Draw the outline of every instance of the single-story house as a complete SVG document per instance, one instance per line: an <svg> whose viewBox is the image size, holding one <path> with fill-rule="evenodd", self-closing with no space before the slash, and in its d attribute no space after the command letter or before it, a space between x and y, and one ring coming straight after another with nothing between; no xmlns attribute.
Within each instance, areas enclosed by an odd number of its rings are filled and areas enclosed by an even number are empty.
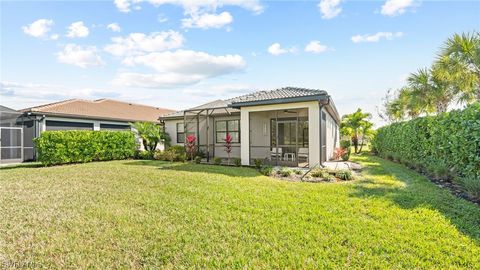
<svg viewBox="0 0 480 270"><path fill-rule="evenodd" d="M17 120L22 114L22 113L13 109L0 105L0 164L6 163L17 162L21 162L23 159L23 130L22 123Z"/></svg>
<svg viewBox="0 0 480 270"><path fill-rule="evenodd" d="M184 145L187 134L192 134L196 137L198 149L207 160L216 157L227 158L224 139L228 133L232 136L232 151L230 155L233 158L240 158L242 165L252 165L255 159L260 159L267 164L286 166L315 167L333 157L335 148L339 146L339 128L340 118L332 99L326 91L291 87L286 87L280 89L256 92L225 100L216 100L199 106L169 114L163 115L160 119L166 131L172 139L172 144Z"/></svg>
<svg viewBox="0 0 480 270"><path fill-rule="evenodd" d="M159 123L159 116L173 112L172 110L137 104L109 99L89 100L77 99L71 99L54 103L37 106L20 110L20 115L16 118L17 125L23 126L23 160L34 160L36 156L33 142L33 138L40 136L43 131L54 130L132 130L130 123L134 122L143 121Z"/></svg>

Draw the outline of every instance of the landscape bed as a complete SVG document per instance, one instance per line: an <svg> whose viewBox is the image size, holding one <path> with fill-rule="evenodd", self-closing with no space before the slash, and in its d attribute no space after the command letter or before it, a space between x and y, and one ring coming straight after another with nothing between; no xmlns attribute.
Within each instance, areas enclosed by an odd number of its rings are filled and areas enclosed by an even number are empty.
<svg viewBox="0 0 480 270"><path fill-rule="evenodd" d="M0 265L39 268L296 268L458 268L479 269L480 263L480 207L455 197L404 166L372 156L354 156L352 160L364 166L360 178L350 182L321 184L281 181L260 175L255 169L138 160L99 162L51 167L36 167L1 168L0 173Z"/></svg>

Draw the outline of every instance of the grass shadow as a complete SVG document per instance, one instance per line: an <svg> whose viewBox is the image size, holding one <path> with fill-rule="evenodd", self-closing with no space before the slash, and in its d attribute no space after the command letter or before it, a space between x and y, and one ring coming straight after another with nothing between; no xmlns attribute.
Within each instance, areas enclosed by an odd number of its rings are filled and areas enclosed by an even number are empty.
<svg viewBox="0 0 480 270"><path fill-rule="evenodd" d="M6 165L2 165L0 168L0 170L6 170L22 168L34 168L45 167L45 166L38 162L28 162L28 163L10 164Z"/></svg>
<svg viewBox="0 0 480 270"><path fill-rule="evenodd" d="M187 172L198 172L205 173L220 174L232 177L254 177L262 175L254 169L247 167L243 167L223 166L219 165L197 164L190 163L172 162L152 160L134 160L136 161L125 162L124 165L135 166L150 166L157 167L162 170L182 171Z"/></svg>
<svg viewBox="0 0 480 270"><path fill-rule="evenodd" d="M364 173L365 178L358 182L354 187L354 191L351 196L359 198L370 198L380 197L388 199L403 209L413 209L419 207L426 207L440 212L462 233L466 235L476 243L480 245L480 208L473 203L457 197L452 194L447 190L440 188L418 173L402 165L398 164L376 157L368 158L377 162L366 163L359 160L364 166ZM394 178L390 181L383 181L381 179L390 176Z"/></svg>

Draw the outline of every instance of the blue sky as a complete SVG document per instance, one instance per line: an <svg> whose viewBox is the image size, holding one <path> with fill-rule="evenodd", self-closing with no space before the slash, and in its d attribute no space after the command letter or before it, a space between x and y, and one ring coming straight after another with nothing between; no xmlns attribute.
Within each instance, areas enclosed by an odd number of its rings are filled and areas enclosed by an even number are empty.
<svg viewBox="0 0 480 270"><path fill-rule="evenodd" d="M359 107L374 114L374 122L381 124L374 110L388 89L403 86L407 75L419 68L430 65L443 41L454 33L480 29L480 2L395 0L373 1L341 1L337 0L307 1L172 0L118 0L73 2L64 1L42 2L1 1L1 29L0 104L17 109L72 98L96 99L105 97L175 109L181 109L219 98L228 98L252 91L290 86L324 89L331 94L341 114L350 113Z"/></svg>

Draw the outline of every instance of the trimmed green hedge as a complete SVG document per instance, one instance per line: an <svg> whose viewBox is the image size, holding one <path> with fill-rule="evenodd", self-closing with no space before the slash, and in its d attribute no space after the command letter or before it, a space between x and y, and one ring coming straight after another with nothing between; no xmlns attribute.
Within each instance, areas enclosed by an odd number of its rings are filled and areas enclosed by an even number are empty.
<svg viewBox="0 0 480 270"><path fill-rule="evenodd" d="M377 134L371 143L374 151L383 156L393 155L408 161L428 166L440 163L450 168L453 168L459 177L471 177L480 179L480 103L475 103L462 110L456 110L436 116L418 118L410 121L395 123L378 129Z"/></svg>
<svg viewBox="0 0 480 270"><path fill-rule="evenodd" d="M73 163L77 163L106 160L126 159L134 156L137 146L137 142L134 133L129 131L84 131L71 130L67 131L50 131L42 132L40 137L35 139L36 148L37 148L39 161L46 165L51 165Z"/></svg>

